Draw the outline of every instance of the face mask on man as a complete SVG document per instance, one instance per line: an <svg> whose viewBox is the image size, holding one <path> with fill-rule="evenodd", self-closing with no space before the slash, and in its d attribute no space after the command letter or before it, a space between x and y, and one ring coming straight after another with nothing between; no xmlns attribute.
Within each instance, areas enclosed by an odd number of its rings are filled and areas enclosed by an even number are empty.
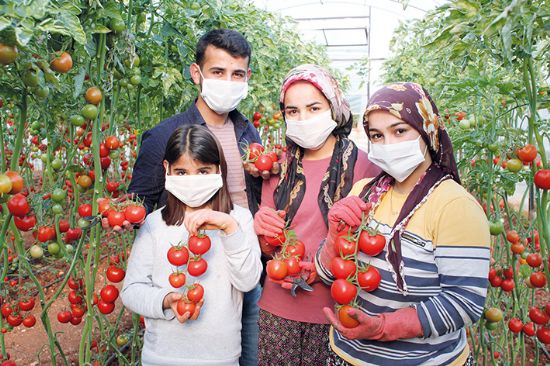
<svg viewBox="0 0 550 366"><path fill-rule="evenodd" d="M394 178L399 182L403 182L421 163L425 161L425 154L427 149L422 153L420 146L420 135L418 139L391 144L373 144L369 139L368 146L369 146L368 159Z"/></svg>
<svg viewBox="0 0 550 366"><path fill-rule="evenodd" d="M321 113L316 116L305 120L286 120L286 136L303 148L307 149L316 150L322 147L328 137L337 126L337 123L332 118L331 109Z"/></svg>
<svg viewBox="0 0 550 366"><path fill-rule="evenodd" d="M199 68L199 72L202 78L201 95L206 104L214 111L219 114L223 114L228 113L236 108L242 99L246 97L248 93L248 84L246 79L242 82L214 79L206 79Z"/></svg>
<svg viewBox="0 0 550 366"><path fill-rule="evenodd" d="M221 173L216 174L188 175L177 176L179 175L165 175L165 189L172 194L182 202L188 206L193 208L202 206L210 200L219 190L223 185L223 181Z"/></svg>

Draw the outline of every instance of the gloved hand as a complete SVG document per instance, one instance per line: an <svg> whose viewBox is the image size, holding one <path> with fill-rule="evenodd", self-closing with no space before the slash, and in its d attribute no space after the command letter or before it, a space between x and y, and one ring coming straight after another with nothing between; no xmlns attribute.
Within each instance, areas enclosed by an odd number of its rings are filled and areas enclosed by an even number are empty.
<svg viewBox="0 0 550 366"><path fill-rule="evenodd" d="M281 285L282 288L289 290L293 287L293 279L297 277L302 276L306 282L306 283L310 285L318 281L319 279L315 268L315 264L312 262L300 261L299 264L301 270L299 274L295 276L288 276L282 280L274 280L267 276L267 279L272 282Z"/></svg>
<svg viewBox="0 0 550 366"><path fill-rule="evenodd" d="M370 316L358 309L352 308L348 309L348 314L359 322L358 326L354 328L345 328L339 321L332 309L326 307L322 310L333 326L344 336L349 339L364 339L384 341L389 341L419 337L423 335L421 324L417 314L416 309L409 307L399 309L394 312L383 313L377 316Z"/></svg>
<svg viewBox="0 0 550 366"><path fill-rule="evenodd" d="M257 235L261 235L265 236L274 237L283 231L285 224L284 218L286 214L285 211L280 210L278 211L268 207L261 207L256 213L254 217L254 228Z"/></svg>

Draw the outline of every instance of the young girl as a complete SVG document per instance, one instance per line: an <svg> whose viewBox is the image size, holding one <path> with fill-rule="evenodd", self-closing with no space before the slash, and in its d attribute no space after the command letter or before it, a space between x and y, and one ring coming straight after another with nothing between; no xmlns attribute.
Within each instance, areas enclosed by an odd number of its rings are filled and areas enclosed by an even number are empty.
<svg viewBox="0 0 550 366"><path fill-rule="evenodd" d="M232 204L226 185L226 165L220 145L208 129L198 124L177 128L168 142L163 163L166 171L167 202L165 206L148 215L134 242L121 295L123 303L131 310L145 317L146 327L142 352L142 364L147 365L237 365L241 350L241 315L243 292L249 291L257 284L262 270L259 246L253 227L252 215L248 210ZM186 273L186 285L199 281L206 292L193 313L178 314L177 305L185 287L174 289L169 282L169 276L177 268L169 262L167 254L171 246L186 242L190 235L198 233L199 229L205 229L212 242L210 250L201 257L207 261L208 268L198 279ZM181 270L187 267L177 267Z"/></svg>
<svg viewBox="0 0 550 366"><path fill-rule="evenodd" d="M267 255L273 254L273 248L263 242L263 236L274 236L287 225L296 232L297 238L305 244L305 258L310 262L304 264L304 269L314 270L312 261L321 241L327 234L327 213L333 203L346 196L355 181L375 175L378 171L367 159L366 153L358 149L348 137L352 127L352 118L349 106L342 94L335 79L323 69L315 65L302 65L290 71L281 88L280 101L286 124L287 154L283 159L281 175L264 182L260 209L255 216L256 233L261 236L262 250ZM313 292L298 291L296 297L292 296L287 283L279 284L269 280L265 282L262 296L259 303L260 308L259 365L298 365L311 366L324 365L328 354L328 322L321 309L333 304L328 287L310 277Z"/></svg>
<svg viewBox="0 0 550 366"><path fill-rule="evenodd" d="M326 243L316 257L317 271L326 282L334 280L328 266L334 256L334 239L343 223L353 226L360 225L363 212L367 214L369 227L378 228L386 240L386 246L380 254L372 256L359 252L358 259L361 264L375 266L382 278L378 288L371 292L361 290L356 300L360 309L348 309L348 314L360 322L355 328L344 328L330 308L324 309L333 326L329 337L333 351L327 365L474 365L473 358L469 352L465 328L479 319L483 311L488 282L490 236L487 220L478 202L461 186L450 140L440 120L437 108L428 94L420 85L413 83L397 83L382 88L371 97L364 116L364 124L369 140L369 158L384 171L375 180L358 182L352 190L351 195L335 204L329 213L329 232Z"/></svg>

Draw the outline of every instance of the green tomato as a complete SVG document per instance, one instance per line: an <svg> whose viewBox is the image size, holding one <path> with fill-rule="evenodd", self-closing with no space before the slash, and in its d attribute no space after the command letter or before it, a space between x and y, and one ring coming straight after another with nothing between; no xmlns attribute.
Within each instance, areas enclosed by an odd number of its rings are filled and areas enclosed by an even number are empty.
<svg viewBox="0 0 550 366"><path fill-rule="evenodd" d="M57 202L62 202L66 197L67 196L67 192L64 190L60 188L55 188L52 193L51 195L52 201Z"/></svg>
<svg viewBox="0 0 550 366"><path fill-rule="evenodd" d="M131 75L130 82L131 84L136 86L140 84L141 82L141 76L137 75L133 75L132 77Z"/></svg>
<svg viewBox="0 0 550 366"><path fill-rule="evenodd" d="M113 160L119 157L119 152L118 152L115 150L111 151L110 150L109 157Z"/></svg>
<svg viewBox="0 0 550 366"><path fill-rule="evenodd" d="M48 248L48 252L52 255L57 255L60 251L60 247L58 243L56 242L50 242L47 247Z"/></svg>
<svg viewBox="0 0 550 366"><path fill-rule="evenodd" d="M126 88L128 87L128 80L124 78L125 79L121 79L120 82L121 87Z"/></svg>
<svg viewBox="0 0 550 366"><path fill-rule="evenodd" d="M90 222L82 218L80 218L77 223L78 227L83 228L87 228L90 224Z"/></svg>
<svg viewBox="0 0 550 366"><path fill-rule="evenodd" d="M497 153L499 148L497 144L489 144L488 146L488 150L492 152L493 153Z"/></svg>
<svg viewBox="0 0 550 366"><path fill-rule="evenodd" d="M469 130L471 125L469 120L468 119L464 119L459 122L459 127L463 130Z"/></svg>
<svg viewBox="0 0 550 366"><path fill-rule="evenodd" d="M495 330L499 328L499 324L498 322L494 322L486 321L486 328L489 330Z"/></svg>
<svg viewBox="0 0 550 366"><path fill-rule="evenodd" d="M80 127L84 125L85 123L85 119L82 115L78 115L74 114L76 115L71 115L69 119L70 123L74 126Z"/></svg>
<svg viewBox="0 0 550 366"><path fill-rule="evenodd" d="M66 244L65 246L66 252L70 254L74 252L74 247L70 244Z"/></svg>
<svg viewBox="0 0 550 366"><path fill-rule="evenodd" d="M61 169L63 164L61 160L59 158L55 158L51 163L51 167L55 170L57 171Z"/></svg>
<svg viewBox="0 0 550 366"><path fill-rule="evenodd" d="M40 157L40 158L43 163L47 163L48 159L48 158L47 154L42 154Z"/></svg>
<svg viewBox="0 0 550 366"><path fill-rule="evenodd" d="M508 160L507 165L507 170L514 173L518 172L523 168L523 164L521 160L515 158L513 159Z"/></svg>
<svg viewBox="0 0 550 366"><path fill-rule="evenodd" d="M501 310L497 308L493 307L488 309L484 312L485 319L486 319L490 322L500 322L503 318L503 314Z"/></svg>
<svg viewBox="0 0 550 366"><path fill-rule="evenodd" d="M118 33L122 32L126 29L126 25L122 19L113 18L110 23L110 29L116 33Z"/></svg>
<svg viewBox="0 0 550 366"><path fill-rule="evenodd" d="M135 59L134 57L133 62L132 64L130 59L126 59L124 62L124 65L129 68L138 67L139 67L140 63L140 59L138 55L135 55Z"/></svg>
<svg viewBox="0 0 550 366"><path fill-rule="evenodd" d="M28 87L33 88L38 86L40 81L38 73L32 69L23 74L22 79L23 83Z"/></svg>
<svg viewBox="0 0 550 366"><path fill-rule="evenodd" d="M128 343L128 339L127 335L123 335L125 334L117 336L116 340L117 346L121 347L127 344Z"/></svg>
<svg viewBox="0 0 550 366"><path fill-rule="evenodd" d="M30 247L29 252L32 258L37 259L42 257L44 252L41 246L35 244Z"/></svg>
<svg viewBox="0 0 550 366"><path fill-rule="evenodd" d="M35 121L31 123L31 129L35 130L39 130L40 128L41 127L39 122L37 121Z"/></svg>
<svg viewBox="0 0 550 366"><path fill-rule="evenodd" d="M81 109L81 113L83 117L89 120L91 120L95 119L98 115L98 110L96 106L92 104L87 104Z"/></svg>
<svg viewBox="0 0 550 366"><path fill-rule="evenodd" d="M56 215L60 215L63 214L64 210L61 204L53 204L51 208L52 212Z"/></svg>
<svg viewBox="0 0 550 366"><path fill-rule="evenodd" d="M42 86L44 87L37 87L37 88L33 90L33 94L35 94L38 98L43 99L47 98L49 94L49 88L46 86Z"/></svg>
<svg viewBox="0 0 550 366"><path fill-rule="evenodd" d="M498 220L496 221L490 221L489 224L490 230L490 234L496 236L500 234L504 231L504 226L502 222L503 221Z"/></svg>

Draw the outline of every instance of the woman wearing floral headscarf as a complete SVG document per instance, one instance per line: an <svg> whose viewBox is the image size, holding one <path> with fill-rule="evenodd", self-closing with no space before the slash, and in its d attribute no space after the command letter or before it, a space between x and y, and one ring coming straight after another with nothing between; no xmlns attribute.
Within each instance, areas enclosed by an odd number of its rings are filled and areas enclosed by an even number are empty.
<svg viewBox="0 0 550 366"><path fill-rule="evenodd" d="M328 287L317 281L312 261L322 239L326 236L328 227L327 215L334 202L347 195L356 181L376 175L378 171L348 137L352 127L352 118L349 106L342 94L335 79L323 69L315 65L302 65L289 72L281 88L280 101L286 124L287 154L283 158L280 177L273 177L263 184L261 206L255 217L255 228L264 254L272 256L274 248L266 244L264 237L274 237L285 227L295 230L297 236L305 245L305 256L301 266L313 274L308 280L313 289L312 293L299 290L294 298L289 290L291 284L266 281L259 304L260 308L259 365L324 365L328 354L328 322L321 309L333 304Z"/></svg>
<svg viewBox="0 0 550 366"><path fill-rule="evenodd" d="M358 308L348 310L348 314L360 322L356 328L345 328L329 307L324 310L331 323L330 341L333 352L329 358L328 365L473 365L467 342L465 327L477 321L481 316L486 296L490 239L487 220L477 201L461 186L449 137L442 124L436 107L429 95L420 85L413 83L399 83L383 87L371 97L364 116L364 124L369 140L369 159L384 171L371 182L362 181L357 183L348 197L335 204L329 213L329 235L316 257L317 271L326 283L334 280L328 266L334 254L334 239L344 222L352 227L360 224L363 213L368 216L368 226L377 228L386 239L386 246L380 254L374 257L358 252L359 262L377 267L382 279L379 287L371 292L360 290L356 300Z"/></svg>

